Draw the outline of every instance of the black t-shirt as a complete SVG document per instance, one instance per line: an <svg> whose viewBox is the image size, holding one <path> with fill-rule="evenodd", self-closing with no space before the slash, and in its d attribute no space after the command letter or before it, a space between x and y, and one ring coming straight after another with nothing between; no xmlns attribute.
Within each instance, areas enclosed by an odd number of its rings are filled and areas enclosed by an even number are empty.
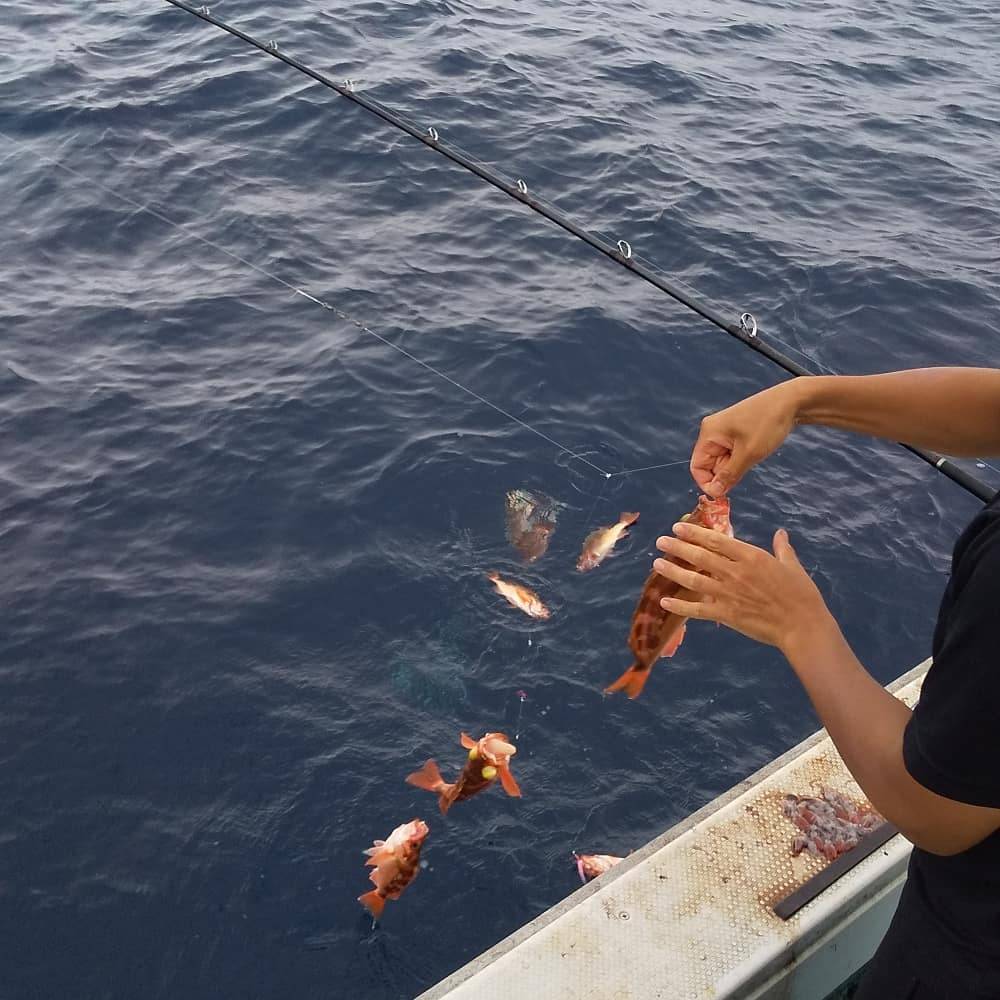
<svg viewBox="0 0 1000 1000"><path fill-rule="evenodd" d="M933 640L933 663L925 678L920 699L902 741L905 766L916 781L939 795L971 805L1000 808L1000 500L998 496L972 522L956 543L950 580L944 594ZM921 979L940 984L949 994L1000 998L1000 830L965 852L945 858L914 848L897 920L913 945L913 959L921 968Z"/></svg>

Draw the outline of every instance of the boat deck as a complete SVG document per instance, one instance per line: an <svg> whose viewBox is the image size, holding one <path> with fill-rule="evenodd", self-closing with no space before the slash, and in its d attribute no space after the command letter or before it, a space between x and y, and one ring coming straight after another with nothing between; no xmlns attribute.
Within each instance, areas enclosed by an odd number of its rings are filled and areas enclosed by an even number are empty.
<svg viewBox="0 0 1000 1000"><path fill-rule="evenodd" d="M797 830L781 811L785 794L817 795L822 787L840 791L859 802L865 801L825 731L820 731L629 857L605 875L584 887L424 994L418 1000L570 1000L686 1000L696 998L824 998L868 959L890 920L904 877L911 845L900 835L893 836L790 918L782 921L771 908L830 864L805 852L793 857L791 846ZM928 660L888 688L911 707L917 698Z"/></svg>

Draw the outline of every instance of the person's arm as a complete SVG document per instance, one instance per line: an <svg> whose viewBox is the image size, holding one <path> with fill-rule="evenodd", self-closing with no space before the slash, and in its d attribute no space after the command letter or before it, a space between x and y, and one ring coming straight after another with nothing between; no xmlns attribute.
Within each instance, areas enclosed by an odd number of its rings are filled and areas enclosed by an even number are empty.
<svg viewBox="0 0 1000 1000"><path fill-rule="evenodd" d="M813 581L801 566L783 530L775 535L773 556L758 547L685 522L674 526L675 537L658 538L657 548L696 568L686 569L672 561L659 559L653 564L657 572L700 595L697 601L663 600L665 611L719 622L780 649L791 664L849 770L876 809L918 847L942 855L960 853L1000 828L1000 809L969 805L935 794L911 777L903 760L903 734L911 715L910 710L878 684L864 669L848 645Z"/></svg>
<svg viewBox="0 0 1000 1000"><path fill-rule="evenodd" d="M796 378L773 387L703 419L692 457L690 470L700 488L712 496L721 496L734 486L748 470L775 451L797 424L822 425L904 442L957 456L1000 455L1000 369L964 368L931 368L864 376L812 376Z"/></svg>

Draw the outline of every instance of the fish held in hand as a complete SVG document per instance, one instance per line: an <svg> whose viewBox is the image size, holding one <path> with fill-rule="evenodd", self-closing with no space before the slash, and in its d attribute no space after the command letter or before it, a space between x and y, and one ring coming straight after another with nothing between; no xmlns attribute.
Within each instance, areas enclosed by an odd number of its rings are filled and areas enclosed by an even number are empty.
<svg viewBox="0 0 1000 1000"><path fill-rule="evenodd" d="M669 597L689 601L696 599L697 595L654 571L647 578L633 615L628 643L636 661L611 685L605 689L605 694L624 690L632 700L639 696L650 674L653 664L661 657L672 657L684 638L687 618L664 610L661 606L661 599ZM730 518L730 505L727 498L715 499L701 495L694 510L682 520L734 537ZM683 560L671 559L686 568L694 569Z"/></svg>
<svg viewBox="0 0 1000 1000"><path fill-rule="evenodd" d="M551 612L534 591L523 585L503 579L495 572L490 572L487 576L494 584L498 592L514 607L535 618L546 619L550 618Z"/></svg>
<svg viewBox="0 0 1000 1000"><path fill-rule="evenodd" d="M358 897L358 901L364 905L376 920L381 917L387 899L396 900L419 873L420 849L430 829L421 819L414 819L395 828L386 840L375 840L372 846L364 852L368 857L366 864L373 867L369 880L375 885L374 889Z"/></svg>
<svg viewBox="0 0 1000 1000"><path fill-rule="evenodd" d="M555 529L558 504L547 496L524 489L517 489L507 492L505 515L507 538L526 563L534 562L546 552Z"/></svg>
<svg viewBox="0 0 1000 1000"><path fill-rule="evenodd" d="M622 861L622 857L604 854L581 855L574 852L573 856L576 862L576 867L582 883L598 877Z"/></svg>
<svg viewBox="0 0 1000 1000"><path fill-rule="evenodd" d="M636 522L639 517L639 512L622 512L618 521L613 525L596 529L586 538L576 567L578 571L583 572L596 568L610 553L620 539L628 535L628 527Z"/></svg>
<svg viewBox="0 0 1000 1000"><path fill-rule="evenodd" d="M498 779L507 794L512 797L521 797L521 791L510 770L510 758L518 752L504 733L487 733L477 741L463 731L461 735L461 745L468 750L466 763L458 778L452 783L444 782L435 760L428 760L422 769L409 775L406 780L412 785L438 794L440 812L445 815L454 803L468 799L489 787Z"/></svg>

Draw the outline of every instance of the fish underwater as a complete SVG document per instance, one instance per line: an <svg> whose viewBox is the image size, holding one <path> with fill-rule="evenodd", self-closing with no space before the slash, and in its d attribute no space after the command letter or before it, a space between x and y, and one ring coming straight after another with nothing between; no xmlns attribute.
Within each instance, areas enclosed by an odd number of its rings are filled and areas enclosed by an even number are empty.
<svg viewBox="0 0 1000 1000"><path fill-rule="evenodd" d="M605 689L605 694L624 690L630 699L638 697L647 681L654 663L661 657L672 657L684 638L687 618L662 609L660 602L663 597L674 597L684 600L692 600L697 596L653 570L647 579L633 615L628 643L636 661L612 684ZM717 500L701 495L694 510L682 519L733 537L729 501L725 497ZM688 563L679 563L689 569Z"/></svg>
<svg viewBox="0 0 1000 1000"><path fill-rule="evenodd" d="M793 841L792 853L795 857L804 850L811 854L831 861L855 847L862 838L885 822L882 816L869 807L859 807L842 794L823 787L820 797L802 797L787 793L782 802L783 813L800 831Z"/></svg>
<svg viewBox="0 0 1000 1000"><path fill-rule="evenodd" d="M366 864L374 867L369 879L375 885L374 889L358 897L358 901L368 909L374 919L381 917L387 899L396 900L419 873L420 850L430 828L420 819L414 819L409 822L397 826L386 840L375 840L372 846L364 852L368 857Z"/></svg>
<svg viewBox="0 0 1000 1000"><path fill-rule="evenodd" d="M434 760L428 760L422 769L409 775L406 781L412 785L438 794L440 811L445 815L454 803L468 799L492 785L498 777L506 793L512 797L521 797L521 791L510 770L510 758L517 752L504 733L486 733L478 742L463 731L460 744L468 750L467 763L454 783L448 783L444 781Z"/></svg>
<svg viewBox="0 0 1000 1000"><path fill-rule="evenodd" d="M628 535L628 527L636 522L639 517L639 512L622 512L616 524L597 529L587 536L577 563L577 570L583 572L596 568L608 555L620 539Z"/></svg>
<svg viewBox="0 0 1000 1000"><path fill-rule="evenodd" d="M506 494L505 520L507 538L526 563L534 562L546 552L556 525L556 517L559 505L547 496L524 489L514 489Z"/></svg>
<svg viewBox="0 0 1000 1000"><path fill-rule="evenodd" d="M535 618L546 619L550 618L551 612L536 593L526 586L505 580L495 572L491 572L486 575L494 584L498 592L514 607Z"/></svg>
<svg viewBox="0 0 1000 1000"><path fill-rule="evenodd" d="M584 883L601 875L622 861L623 857L603 854L581 855L574 852L573 857L575 858L577 870L581 880Z"/></svg>

